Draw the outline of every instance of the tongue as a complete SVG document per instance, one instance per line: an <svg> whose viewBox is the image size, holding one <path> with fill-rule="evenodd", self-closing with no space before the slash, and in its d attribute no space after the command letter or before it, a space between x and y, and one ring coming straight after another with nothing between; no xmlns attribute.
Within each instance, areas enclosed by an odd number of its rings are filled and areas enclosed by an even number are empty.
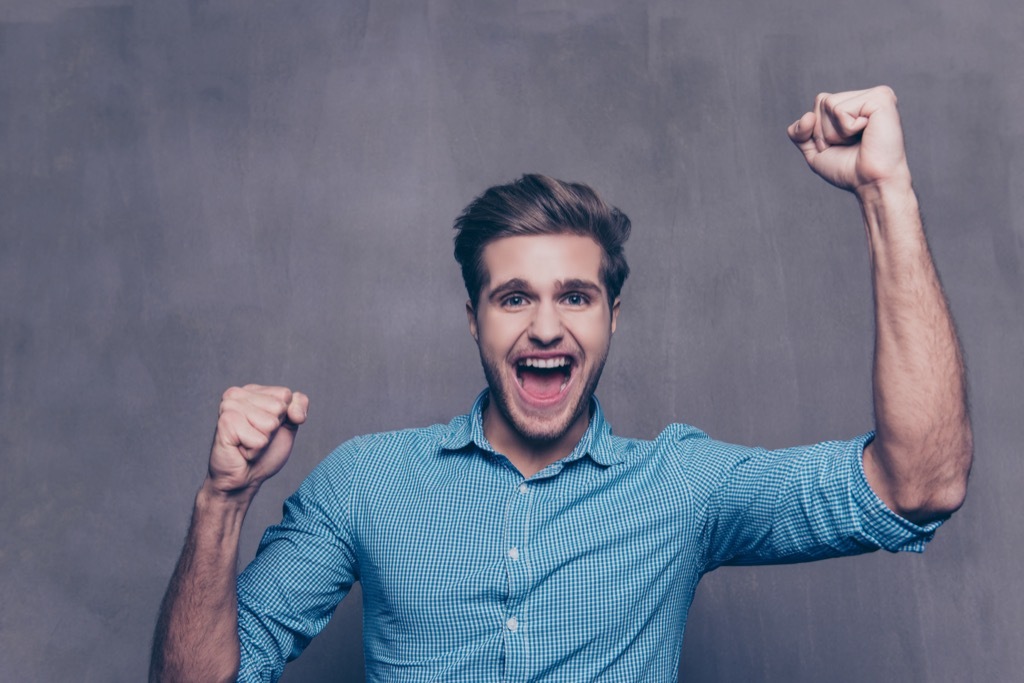
<svg viewBox="0 0 1024 683"><path fill-rule="evenodd" d="M531 395L539 399L549 399L558 395L565 377L564 373L559 370L551 370L547 371L524 368L520 371L524 390Z"/></svg>

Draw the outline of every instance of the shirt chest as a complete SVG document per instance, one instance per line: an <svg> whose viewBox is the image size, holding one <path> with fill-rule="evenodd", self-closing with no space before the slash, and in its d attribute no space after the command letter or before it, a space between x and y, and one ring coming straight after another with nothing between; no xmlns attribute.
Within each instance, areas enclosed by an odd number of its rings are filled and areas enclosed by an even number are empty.
<svg viewBox="0 0 1024 683"><path fill-rule="evenodd" d="M556 469L555 473L526 480L497 459L462 455L437 467L407 470L394 476L387 487L377 487L372 496L363 496L353 512L366 616L383 625L391 645L422 639L424 627L447 648L493 636L531 633L534 638L559 637L567 628L585 641L609 632L626 633L625 623L648 623L656 612L681 619L698 578L698 536L681 487L667 485L642 468L605 467L584 459Z"/></svg>

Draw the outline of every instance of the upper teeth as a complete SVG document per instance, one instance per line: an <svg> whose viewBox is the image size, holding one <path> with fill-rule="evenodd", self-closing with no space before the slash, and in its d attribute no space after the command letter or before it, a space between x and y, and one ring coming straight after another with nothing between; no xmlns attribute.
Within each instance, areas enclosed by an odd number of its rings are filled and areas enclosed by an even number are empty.
<svg viewBox="0 0 1024 683"><path fill-rule="evenodd" d="M519 364L529 367L542 368L549 368L564 367L570 363L570 359L567 357L558 357L556 358L541 359L535 358L527 358L519 360Z"/></svg>

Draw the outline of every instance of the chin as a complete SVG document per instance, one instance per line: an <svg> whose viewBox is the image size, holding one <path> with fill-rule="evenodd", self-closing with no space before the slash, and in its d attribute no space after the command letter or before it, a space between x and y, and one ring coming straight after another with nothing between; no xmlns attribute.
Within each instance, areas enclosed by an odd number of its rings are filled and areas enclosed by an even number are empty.
<svg viewBox="0 0 1024 683"><path fill-rule="evenodd" d="M564 388L564 394L552 402L563 405L539 406L530 405L530 398L524 394L523 387L515 372L503 373L501 369L484 362L484 372L488 382L490 401L501 414L504 420L524 442L540 445L554 443L563 438L577 423L581 416L589 412L590 400L595 390L603 368L603 362L593 372L585 381L580 372L574 372Z"/></svg>
<svg viewBox="0 0 1024 683"><path fill-rule="evenodd" d="M554 416L548 419L540 418L532 418L517 414L506 405L504 401L500 401L498 407L515 430L525 441L540 444L553 443L564 437L570 430L583 411L583 403L581 400L572 412L564 415Z"/></svg>

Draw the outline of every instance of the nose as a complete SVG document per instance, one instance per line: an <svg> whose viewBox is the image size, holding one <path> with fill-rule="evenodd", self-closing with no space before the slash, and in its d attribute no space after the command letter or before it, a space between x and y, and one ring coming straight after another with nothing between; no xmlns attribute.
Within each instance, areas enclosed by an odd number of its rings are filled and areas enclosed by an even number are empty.
<svg viewBox="0 0 1024 683"><path fill-rule="evenodd" d="M553 302L545 302L536 307L528 329L528 334L531 340L543 346L553 345L561 340L564 333L562 319Z"/></svg>

